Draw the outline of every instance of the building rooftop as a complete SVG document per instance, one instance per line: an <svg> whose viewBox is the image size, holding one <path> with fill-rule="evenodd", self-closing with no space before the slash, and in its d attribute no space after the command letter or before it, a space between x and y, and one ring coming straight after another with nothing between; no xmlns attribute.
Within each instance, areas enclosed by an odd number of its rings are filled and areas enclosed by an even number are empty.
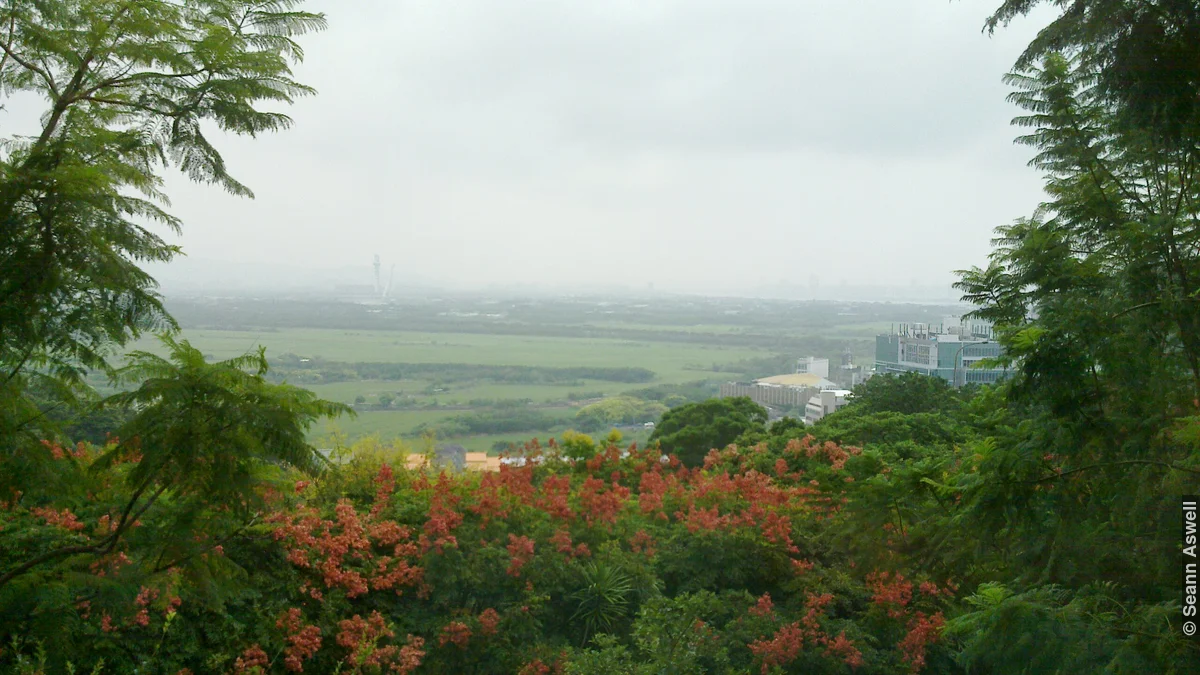
<svg viewBox="0 0 1200 675"><path fill-rule="evenodd" d="M470 470L493 471L498 471L501 464L501 458L497 456L489 456L483 452L465 452L465 469ZM423 454L413 453L408 455L406 463L409 469L415 470L427 467L426 457Z"/></svg>
<svg viewBox="0 0 1200 675"><path fill-rule="evenodd" d="M835 386L835 384L815 373L794 373L763 378L756 381L757 383L762 384L798 387L814 387L818 388Z"/></svg>

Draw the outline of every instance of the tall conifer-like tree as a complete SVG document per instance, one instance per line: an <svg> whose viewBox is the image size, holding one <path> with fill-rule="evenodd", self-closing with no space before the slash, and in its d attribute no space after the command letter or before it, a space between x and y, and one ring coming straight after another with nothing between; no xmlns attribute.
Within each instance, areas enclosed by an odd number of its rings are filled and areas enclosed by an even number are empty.
<svg viewBox="0 0 1200 675"><path fill-rule="evenodd" d="M1013 658L1001 636L1017 634L1038 647L1030 658L1066 673L1195 662L1195 646L1181 639L1174 604L1178 601L1177 530L1178 494L1200 491L1200 18L1200 4L1190 0L1052 0L1062 13L1031 44L1006 80L1014 89L1009 99L1026 112L1013 122L1027 132L1016 140L1036 151L1030 165L1044 173L1046 200L1033 214L999 229L989 266L963 271L958 287L979 307L975 314L993 320L1019 375L1007 387L1008 404L1021 420L982 445L976 470L964 477L974 527L988 547L1002 552L1009 589L986 587L971 601L981 609L957 626L970 636L962 662L987 671ZM1037 616L1065 617L1076 633L1059 646L1035 636L1051 626ZM1008 0L987 24L992 29L1043 3L1035 0ZM1084 645L1080 636L1094 636L1096 644Z"/></svg>
<svg viewBox="0 0 1200 675"><path fill-rule="evenodd" d="M295 387L267 383L264 352L210 365L188 342L162 338L169 358L135 352L119 371L109 363L116 349L149 330L175 327L142 264L170 260L179 252L155 230L179 231L181 223L164 209L163 174L171 168L244 197L252 192L232 176L208 135L214 131L251 135L286 129L291 119L270 109L314 92L292 78L292 66L304 56L296 38L326 26L323 16L299 10L302 0L5 0L0 3L0 106L16 97L45 102L40 122L29 136L9 135L0 145L0 490L3 503L0 546L0 637L27 636L41 644L69 628L70 603L102 602L115 591L136 593L147 625L148 585L167 575L187 576L218 605L215 578L228 579L230 567L213 564L224 544L262 519L266 497L300 473L315 473L323 461L306 437L314 420L348 410ZM47 421L91 394L82 376L91 369L103 371L133 388L107 401L127 413L114 438L101 448L66 445ZM63 649L50 653L51 673L69 670ZM112 576L102 568L114 559L127 568ZM104 658L80 645L75 657Z"/></svg>
<svg viewBox="0 0 1200 675"><path fill-rule="evenodd" d="M7 0L0 4L0 105L14 96L35 97L46 104L37 130L30 136L8 136L0 147L0 385L3 402L1 436L18 432L37 412L20 401L30 377L61 390L77 383L84 369L107 368L106 350L148 330L173 326L142 263L171 260L179 251L156 233L155 226L177 232L181 223L164 209L163 172L174 167L196 181L216 184L236 195L251 196L250 190L232 176L208 135L212 130L252 135L288 128L292 120L263 106L285 104L314 91L293 79L291 67L304 56L297 37L325 27L324 16L299 10L302 0Z"/></svg>

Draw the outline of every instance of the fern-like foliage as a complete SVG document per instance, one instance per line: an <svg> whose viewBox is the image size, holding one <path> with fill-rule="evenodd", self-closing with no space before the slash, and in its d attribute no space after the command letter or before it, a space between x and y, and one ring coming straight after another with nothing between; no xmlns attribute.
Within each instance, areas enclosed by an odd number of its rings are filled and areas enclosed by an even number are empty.
<svg viewBox="0 0 1200 675"><path fill-rule="evenodd" d="M126 604L146 584L163 582L164 577L187 578L203 594L197 599L218 605L239 573L220 553L222 546L262 521L273 496L291 487L298 476L320 472L325 460L305 438L310 425L319 419L350 411L346 406L321 400L309 391L265 380L267 365L262 352L210 364L190 343L163 336L164 356L136 351L119 374L141 384L135 389L114 396L106 403L131 409L132 415L105 447L61 447L52 442L16 445L0 462L0 634L44 639L79 627L78 602L95 603L97 612L122 595ZM57 667L72 654L50 654ZM77 656L97 657L81 645Z"/></svg>
<svg viewBox="0 0 1200 675"><path fill-rule="evenodd" d="M0 107L9 95L32 95L47 103L35 135L8 137L0 148L0 381L31 386L24 378L48 374L82 392L82 374L88 369L107 369L111 348L149 331L175 327L143 263L168 261L181 252L151 227L178 232L181 223L164 210L162 170L174 166L194 180L218 184L236 195L251 196L250 190L231 176L206 129L251 135L288 128L291 119L265 107L290 102L314 92L292 78L291 66L304 55L296 38L326 26L322 15L299 11L300 0L47 0L4 3L0 10ZM11 417L1 426L30 423Z"/></svg>

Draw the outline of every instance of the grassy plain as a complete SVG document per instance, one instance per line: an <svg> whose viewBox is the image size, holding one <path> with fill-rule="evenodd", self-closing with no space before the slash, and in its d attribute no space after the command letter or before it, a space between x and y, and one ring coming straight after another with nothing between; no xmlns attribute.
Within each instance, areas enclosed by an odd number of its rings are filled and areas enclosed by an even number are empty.
<svg viewBox="0 0 1200 675"><path fill-rule="evenodd" d="M418 396L424 400L437 399L439 403L449 405L466 404L470 401L481 399L529 399L536 403L546 403L566 400L569 394L586 394L601 393L606 396L617 394L646 385L592 380L584 380L578 384L563 385L553 384L515 384L489 383L440 385L449 390L432 396L426 396L421 393L431 382L426 380L407 380L366 380L310 385L304 385L328 400L352 403L356 396L362 395L370 400L382 393L397 395L401 394ZM700 375L692 379L701 379Z"/></svg>
<svg viewBox="0 0 1200 675"><path fill-rule="evenodd" d="M765 351L752 348L699 344L562 337L296 328L246 331L231 330L187 329L181 335L209 357L223 360L264 346L270 358L286 353L349 362L437 363L564 367L641 367L655 372L654 382L636 383L584 380L568 384L510 384L482 381L445 385L449 390L426 395L430 380L369 380L303 385L325 398L350 404L360 395L373 404L381 393L410 395L422 402L467 406L471 400L531 399L534 403L565 402L569 394L611 395L655 384L675 384L715 377L711 366L767 355ZM421 424L432 425L458 415L471 414L471 410L363 410L354 418L345 417L319 425L312 432L318 440L337 430L352 439L375 434L386 440L411 434ZM476 435L449 439L475 451L489 451L497 441L522 442L534 436L545 439L568 427L578 405L566 405L540 411L563 419L563 424L550 431ZM145 339L131 348L161 352L159 344Z"/></svg>
<svg viewBox="0 0 1200 675"><path fill-rule="evenodd" d="M763 355L763 351L751 348L711 345L582 338L450 333L431 333L300 328L256 331L185 330L182 336L207 355L217 358L228 358L264 346L269 357L287 353L347 362L450 363L562 367L644 367L656 372L656 383L679 383L700 379L713 364L727 363ZM157 342L141 340L134 348L159 351Z"/></svg>

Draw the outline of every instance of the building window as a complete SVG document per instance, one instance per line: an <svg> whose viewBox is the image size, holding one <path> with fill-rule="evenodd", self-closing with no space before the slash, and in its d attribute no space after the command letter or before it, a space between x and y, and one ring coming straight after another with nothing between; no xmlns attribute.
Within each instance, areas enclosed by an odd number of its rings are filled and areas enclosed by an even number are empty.
<svg viewBox="0 0 1200 675"><path fill-rule="evenodd" d="M904 360L911 363L915 363L925 365L931 365L931 349L929 345L906 343L904 346Z"/></svg>

